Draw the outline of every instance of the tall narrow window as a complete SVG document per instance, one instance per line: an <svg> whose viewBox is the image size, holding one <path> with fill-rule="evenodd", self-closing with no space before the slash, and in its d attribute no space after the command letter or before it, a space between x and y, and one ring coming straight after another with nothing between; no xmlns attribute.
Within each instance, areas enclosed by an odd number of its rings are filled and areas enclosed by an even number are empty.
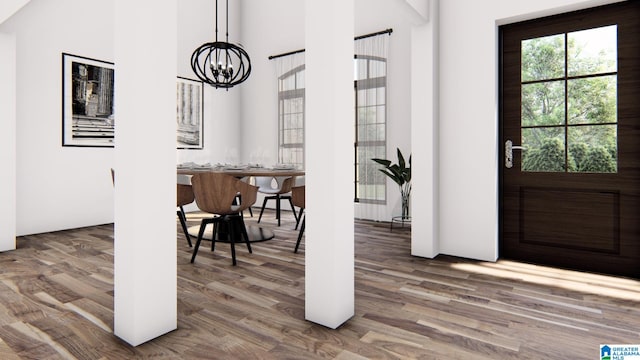
<svg viewBox="0 0 640 360"><path fill-rule="evenodd" d="M300 169L304 169L305 165L304 163L305 99L305 77L304 54L296 54L278 59L278 124L278 162L293 165Z"/></svg>
<svg viewBox="0 0 640 360"><path fill-rule="evenodd" d="M379 166L370 159L375 158L386 158L386 128L387 98L386 94L388 41L390 30L357 38L354 43L354 81L356 101L355 122L356 131L354 163L355 179L355 202L382 204L386 204L386 178L378 171ZM305 105L305 61L304 52L295 52L272 57L276 59L278 82L278 162L292 164L304 170Z"/></svg>
<svg viewBox="0 0 640 360"><path fill-rule="evenodd" d="M356 115L355 122L355 201L363 203L386 204L386 178L379 170L379 166L370 159L375 158L386 158L386 133L387 93L386 89L387 77L387 48L388 36L382 35L356 40L355 45L355 58L354 62Z"/></svg>

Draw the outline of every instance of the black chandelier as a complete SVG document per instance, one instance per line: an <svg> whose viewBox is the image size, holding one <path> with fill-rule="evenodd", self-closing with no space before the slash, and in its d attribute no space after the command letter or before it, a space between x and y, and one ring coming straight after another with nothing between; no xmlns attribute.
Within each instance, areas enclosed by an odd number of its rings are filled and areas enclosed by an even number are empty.
<svg viewBox="0 0 640 360"><path fill-rule="evenodd" d="M228 89L244 81L249 77L251 70L251 64L250 59L247 53L240 45L236 45L228 42L228 0L226 2L226 17L227 21L226 26L226 42L218 41L218 0L216 0L216 6L215 10L216 14L215 41L206 43L197 48L191 56L191 67L198 78L204 82L216 88L223 88Z"/></svg>

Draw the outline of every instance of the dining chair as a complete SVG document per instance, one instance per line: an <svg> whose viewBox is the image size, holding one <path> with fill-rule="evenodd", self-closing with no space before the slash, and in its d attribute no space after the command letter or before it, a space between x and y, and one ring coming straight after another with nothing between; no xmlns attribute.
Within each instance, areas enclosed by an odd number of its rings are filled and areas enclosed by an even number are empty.
<svg viewBox="0 0 640 360"><path fill-rule="evenodd" d="M260 223L264 211L268 200L276 200L276 218L278 221L278 226L281 226L281 199L288 199L295 218L297 222L297 215L290 194L294 179L293 177L288 177L284 176L280 177L259 177L261 176L255 178L255 183L258 188L258 192L265 194L264 200L262 205L260 214L257 222ZM273 183L275 179L276 186L274 188Z"/></svg>
<svg viewBox="0 0 640 360"><path fill-rule="evenodd" d="M188 232L186 216L183 206L194 202L195 198L190 180L190 176L178 174L177 177L177 208L178 206L177 215L181 224L181 226L187 240L189 247L193 247L192 246L191 238Z"/></svg>
<svg viewBox="0 0 640 360"><path fill-rule="evenodd" d="M293 187L297 187L304 186L306 181L305 176L296 176L295 179L294 184L292 185L292 189L294 188ZM294 230L298 230L298 227L302 218L302 216L304 212L304 207L301 207L297 205L295 205L295 201L293 205L297 206L299 207L299 211L297 215L296 222L296 226L295 224Z"/></svg>
<svg viewBox="0 0 640 360"><path fill-rule="evenodd" d="M292 187L291 191L292 195L292 200L294 205L300 208L300 214L297 221L300 221L301 216L302 218L300 228L296 244L294 251L294 253L297 253L305 228L305 220L306 216L303 212L305 208L305 185L301 186Z"/></svg>
<svg viewBox="0 0 640 360"><path fill-rule="evenodd" d="M203 218L201 224L191 260L192 264L195 259L207 225L213 224L212 239L212 252L215 248L215 244L217 236L221 238L222 234L217 234L219 224L225 224L228 232L227 238L230 243L233 266L237 264L236 260L235 243L240 237L244 238L248 251L252 253L251 246L241 212L255 203L257 196L257 187L239 180L232 176L218 173L207 172L195 174L191 179L192 186L198 208L204 212L212 214L213 218ZM239 192L242 202L238 205L236 199Z"/></svg>
<svg viewBox="0 0 640 360"><path fill-rule="evenodd" d="M239 180L250 184L251 178L250 176L246 176L239 179ZM250 206L246 209L248 210L251 217L253 217L252 207ZM242 195L238 193L237 196L237 200L241 203L242 201L241 196ZM241 214L244 215L244 213Z"/></svg>

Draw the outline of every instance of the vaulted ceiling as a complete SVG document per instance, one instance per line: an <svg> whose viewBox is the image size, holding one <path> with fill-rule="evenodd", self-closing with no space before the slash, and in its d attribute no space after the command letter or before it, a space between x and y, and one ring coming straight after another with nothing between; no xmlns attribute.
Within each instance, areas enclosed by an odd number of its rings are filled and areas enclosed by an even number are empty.
<svg viewBox="0 0 640 360"><path fill-rule="evenodd" d="M10 17L30 1L31 0L3 0L0 6L0 24L2 23Z"/></svg>

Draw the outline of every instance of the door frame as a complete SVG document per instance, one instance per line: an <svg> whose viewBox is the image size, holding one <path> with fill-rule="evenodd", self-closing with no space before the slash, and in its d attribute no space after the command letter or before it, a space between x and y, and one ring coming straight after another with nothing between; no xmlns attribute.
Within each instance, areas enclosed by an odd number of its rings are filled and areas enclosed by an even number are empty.
<svg viewBox="0 0 640 360"><path fill-rule="evenodd" d="M497 49L498 83L498 119L497 117L498 135L497 143L498 149L498 197L498 258L503 258L504 254L505 240L505 172L508 170L505 166L505 146L504 142L505 138L505 119L505 101L503 101L505 94L505 81L504 68L505 64L503 55L504 45L502 30L498 27ZM558 16L570 16L583 13L591 12L595 9L606 7L623 6L632 6L629 2L624 1L609 3L599 6L595 6L573 11L560 12L553 15L534 18L528 20L501 24L500 26L532 21L544 20ZM512 139L518 142L520 139ZM627 122L625 127L630 125ZM618 122L620 116L618 114ZM624 176L628 175L625 172ZM626 3L624 5L619 3Z"/></svg>

